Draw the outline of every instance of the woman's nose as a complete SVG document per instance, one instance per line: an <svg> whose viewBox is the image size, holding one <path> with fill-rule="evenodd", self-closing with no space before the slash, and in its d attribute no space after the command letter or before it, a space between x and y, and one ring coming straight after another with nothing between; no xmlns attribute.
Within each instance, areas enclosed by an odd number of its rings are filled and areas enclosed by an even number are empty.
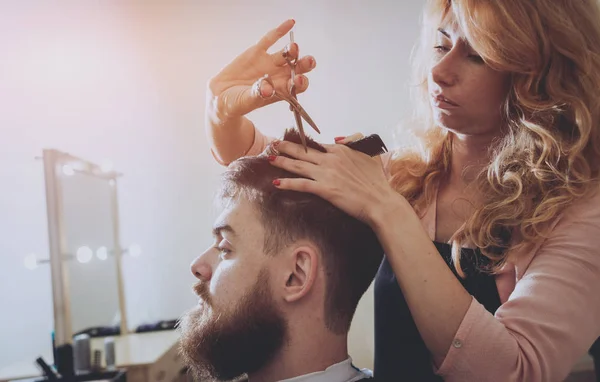
<svg viewBox="0 0 600 382"><path fill-rule="evenodd" d="M454 62L453 52L449 52L439 61L431 68L431 73L432 79L435 83L441 87L450 87L456 84L458 80L458 63Z"/></svg>

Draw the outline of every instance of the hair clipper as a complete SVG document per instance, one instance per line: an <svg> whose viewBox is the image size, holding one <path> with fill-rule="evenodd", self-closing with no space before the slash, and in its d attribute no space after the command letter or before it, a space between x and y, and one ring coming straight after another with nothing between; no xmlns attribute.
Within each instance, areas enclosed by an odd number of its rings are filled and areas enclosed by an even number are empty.
<svg viewBox="0 0 600 382"><path fill-rule="evenodd" d="M378 134L373 134L363 138L346 144L346 146L352 149L359 151L368 155L372 157L380 155L389 151Z"/></svg>

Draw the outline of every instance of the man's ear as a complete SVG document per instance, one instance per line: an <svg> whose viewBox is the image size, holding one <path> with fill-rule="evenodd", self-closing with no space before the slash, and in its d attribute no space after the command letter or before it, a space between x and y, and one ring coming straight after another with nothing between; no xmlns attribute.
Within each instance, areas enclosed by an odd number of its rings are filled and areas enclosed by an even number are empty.
<svg viewBox="0 0 600 382"><path fill-rule="evenodd" d="M303 245L295 248L288 256L286 260L286 274L287 278L284 290L284 298L286 302L294 302L299 300L309 293L315 283L317 276L319 261L317 250L312 245Z"/></svg>

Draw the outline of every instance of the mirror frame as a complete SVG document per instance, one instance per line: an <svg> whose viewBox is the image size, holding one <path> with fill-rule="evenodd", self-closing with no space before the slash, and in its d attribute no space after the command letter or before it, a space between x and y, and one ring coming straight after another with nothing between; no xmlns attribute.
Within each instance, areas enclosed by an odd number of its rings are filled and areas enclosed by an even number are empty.
<svg viewBox="0 0 600 382"><path fill-rule="evenodd" d="M111 185L111 214L113 226L113 247L116 270L120 317L120 336L128 333L127 318L121 262L123 250L120 244L118 200L117 189L117 178L122 175L113 171L103 171L98 165L55 149L44 149L43 154L48 230L49 247L54 319L54 347L73 343L73 337L69 288L69 279L67 269L67 264L63 256L66 252L66 245L61 181L58 175L64 165L71 163L78 163L83 167L75 170L89 175L106 179Z"/></svg>

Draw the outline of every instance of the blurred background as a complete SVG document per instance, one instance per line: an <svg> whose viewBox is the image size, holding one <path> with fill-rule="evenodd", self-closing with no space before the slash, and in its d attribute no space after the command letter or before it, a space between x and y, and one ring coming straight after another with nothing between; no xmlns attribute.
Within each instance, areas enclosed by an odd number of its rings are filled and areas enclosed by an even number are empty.
<svg viewBox="0 0 600 382"><path fill-rule="evenodd" d="M295 38L302 53L316 56L317 67L309 76L310 90L298 98L323 131L316 139L330 144L334 137L355 132L379 133L390 148L403 141L395 126L409 114L409 56L417 34L422 1L362 0L338 0L270 1L264 0L130 1L69 1L53 2L28 0L0 2L0 369L50 352L53 324L50 265L30 261L49 257L48 227L43 166L42 149L53 148L113 169L123 174L118 180L120 242L135 255L122 257L123 284L129 328L162 320L174 320L197 302L191 288L194 280L189 271L189 263L212 242L211 227L214 216L212 200L222 168L212 159L204 133L205 90L208 79L224 65L288 17L296 19ZM352 328L350 349L357 366L372 367L372 290L362 300ZM293 123L292 113L280 102L250 116L265 134L278 136ZM108 288L92 276L99 265L98 248L93 247L93 259L77 265L87 269L87 288ZM281 49L288 40L283 38L272 50ZM111 307L107 320L113 319L116 307Z"/></svg>

